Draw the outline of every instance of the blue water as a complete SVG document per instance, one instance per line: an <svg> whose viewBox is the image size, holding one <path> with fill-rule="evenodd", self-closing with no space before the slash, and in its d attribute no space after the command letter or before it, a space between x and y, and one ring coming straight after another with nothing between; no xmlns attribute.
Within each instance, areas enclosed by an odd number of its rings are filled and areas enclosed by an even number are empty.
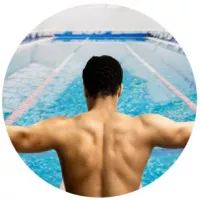
<svg viewBox="0 0 200 200"><path fill-rule="evenodd" d="M123 80L124 90L119 100L118 111L133 116L139 115L143 113L157 113L165 116L177 121L186 121L195 120L195 114L177 97L164 85L135 59L123 46L112 43L99 43L90 43L80 49L76 55L56 77L52 81L38 98L36 103L19 119L13 124L18 125L30 125L44 119L55 116L65 116L72 117L87 110L83 93L83 89L81 76L81 72L88 58L95 54L108 54L117 58L122 65L124 72L124 76ZM171 51L162 48L155 50L150 43L144 42L133 42L130 45L135 51L159 71L165 77L194 102L196 103L196 88L189 84L188 79L194 83L191 69L184 56ZM24 161L36 174L49 183L59 188L62 179L60 165L55 151L47 151L49 152L30 154L19 154ZM142 182L144 186L152 182L163 174L178 158L182 151L181 149L176 150L168 149L155 148L148 162L143 175ZM173 60L165 57L166 53L174 56ZM180 70L188 78L185 78L173 68ZM183 68L177 67L179 62L185 63ZM10 112L4 112L4 118L8 117ZM162 64L161 59L166 60L167 64ZM146 45L149 48L141 48ZM174 67L168 68L168 64ZM73 77L70 82L69 77ZM177 60L174 58L177 54Z"/></svg>

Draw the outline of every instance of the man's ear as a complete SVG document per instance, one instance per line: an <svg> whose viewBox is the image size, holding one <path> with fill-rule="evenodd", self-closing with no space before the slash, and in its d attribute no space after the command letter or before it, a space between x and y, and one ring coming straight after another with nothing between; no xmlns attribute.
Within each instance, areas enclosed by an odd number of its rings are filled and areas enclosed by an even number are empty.
<svg viewBox="0 0 200 200"><path fill-rule="evenodd" d="M84 95L87 99L88 97L88 92L86 88L85 89L85 84L84 86Z"/></svg>
<svg viewBox="0 0 200 200"><path fill-rule="evenodd" d="M123 89L123 84L121 84L118 91L118 97L120 97L122 93Z"/></svg>

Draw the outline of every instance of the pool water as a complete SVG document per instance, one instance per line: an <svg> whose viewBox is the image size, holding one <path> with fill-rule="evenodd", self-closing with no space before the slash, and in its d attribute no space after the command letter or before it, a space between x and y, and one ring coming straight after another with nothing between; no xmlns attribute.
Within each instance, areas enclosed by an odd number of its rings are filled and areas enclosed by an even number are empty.
<svg viewBox="0 0 200 200"><path fill-rule="evenodd" d="M123 80L124 90L119 100L118 111L132 116L136 116L145 113L157 113L165 116L177 121L188 121L195 120L195 112L189 109L187 105L168 88L137 59L128 51L124 44L128 44L134 51L194 103L196 104L197 98L195 83L192 71L185 55L178 52L173 51L166 47L160 46L147 40L143 41L86 41L86 43L76 50L74 57L58 72L41 93L37 95L36 100L24 114L12 123L16 125L30 125L46 118L57 116L65 116L72 117L80 113L87 111L86 103L83 94L82 77L81 79L82 70L89 58L94 55L111 55L120 61L124 71L124 76ZM32 62L28 65L13 72L5 78L3 101L4 115L4 119L7 119L29 95L45 81L54 68L58 67L69 54L79 47L81 42L77 41L52 41L47 43L39 44L32 52ZM58 188L62 179L60 165L55 151L47 151L49 152L30 154L19 154L24 161L36 174L49 183ZM144 186L152 182L160 176L173 165L182 152L182 149L169 149L155 148L152 153L144 172L142 182Z"/></svg>

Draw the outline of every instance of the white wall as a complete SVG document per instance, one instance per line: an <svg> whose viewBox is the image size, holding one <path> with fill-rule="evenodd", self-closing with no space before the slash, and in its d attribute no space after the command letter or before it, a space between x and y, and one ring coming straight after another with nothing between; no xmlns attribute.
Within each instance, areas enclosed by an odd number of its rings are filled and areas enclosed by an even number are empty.
<svg viewBox="0 0 200 200"><path fill-rule="evenodd" d="M64 30L73 31L141 31L154 30L163 31L163 28L157 23L146 16L133 10L127 9L127 8L102 4L97 5L93 4L94 5L86 5L65 10L51 17L40 24L34 31L40 31L38 32L47 31L66 31Z"/></svg>
<svg viewBox="0 0 200 200"><path fill-rule="evenodd" d="M48 39L43 39L20 45L13 56L9 64L6 74L6 78L15 72L27 66L31 63L35 61L35 57L34 57L36 50L37 46L42 44L43 43L47 42L52 39L50 38L46 38Z"/></svg>

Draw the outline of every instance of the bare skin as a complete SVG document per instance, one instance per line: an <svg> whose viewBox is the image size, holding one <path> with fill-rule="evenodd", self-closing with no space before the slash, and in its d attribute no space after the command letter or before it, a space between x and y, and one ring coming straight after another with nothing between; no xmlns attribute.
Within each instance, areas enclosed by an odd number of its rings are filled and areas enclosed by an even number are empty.
<svg viewBox="0 0 200 200"><path fill-rule="evenodd" d="M57 117L41 121L29 127L25 127L7 126L7 130L10 138L15 148L19 152L40 152L55 149L60 160L66 191L79 195L93 197L108 197L122 195L139 189L142 175L147 162L154 147L158 146L168 148L184 148L191 134L194 122L175 122L162 116L154 114L145 114L140 116L132 117L117 112L117 102L123 88L120 88L116 96L112 97L98 98L94 100L88 98L87 91L85 93L89 111L73 118Z"/></svg>

